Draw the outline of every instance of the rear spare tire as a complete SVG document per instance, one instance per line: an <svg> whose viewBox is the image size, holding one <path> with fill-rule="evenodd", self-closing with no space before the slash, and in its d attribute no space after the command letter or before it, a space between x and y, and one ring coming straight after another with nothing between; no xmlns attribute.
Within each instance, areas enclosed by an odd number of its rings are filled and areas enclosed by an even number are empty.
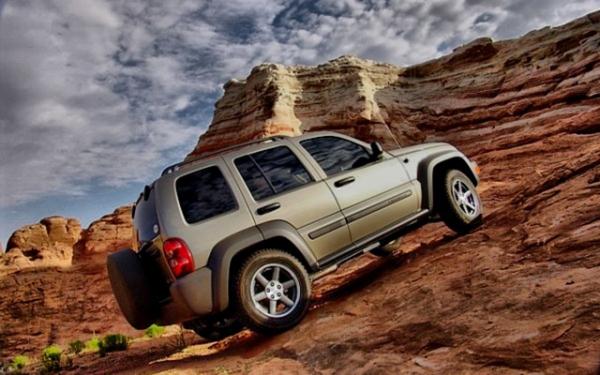
<svg viewBox="0 0 600 375"><path fill-rule="evenodd" d="M130 249L126 249L110 254L107 258L107 269L109 278L113 293L123 314L131 326L137 329L144 329L151 325L158 317L158 307L153 298L145 275L141 260L135 252Z"/></svg>

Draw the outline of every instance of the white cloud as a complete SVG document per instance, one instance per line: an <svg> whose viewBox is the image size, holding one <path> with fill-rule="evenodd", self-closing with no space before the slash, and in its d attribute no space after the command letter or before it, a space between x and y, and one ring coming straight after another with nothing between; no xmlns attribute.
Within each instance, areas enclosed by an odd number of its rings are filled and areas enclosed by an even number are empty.
<svg viewBox="0 0 600 375"><path fill-rule="evenodd" d="M16 1L0 6L0 155L0 206L6 207L55 194L84 194L92 189L149 181L165 164L179 160L189 151L209 122L214 102L227 79L246 76L253 66L265 62L292 64L318 64L345 53L402 65L415 64L448 52L460 44L481 36L500 38L515 37L535 28L563 23L598 8L600 0L561 1L557 0L478 0L390 1L325 0L313 2L294 2L263 0L241 0L224 2L116 0L70 0L66 1Z"/></svg>

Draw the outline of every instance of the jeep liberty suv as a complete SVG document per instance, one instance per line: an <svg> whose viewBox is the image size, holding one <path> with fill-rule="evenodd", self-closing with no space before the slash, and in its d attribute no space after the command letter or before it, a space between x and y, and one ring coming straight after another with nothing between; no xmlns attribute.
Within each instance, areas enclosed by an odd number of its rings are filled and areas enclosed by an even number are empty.
<svg viewBox="0 0 600 375"><path fill-rule="evenodd" d="M237 332L244 327L266 334L279 332L297 325L308 310L313 280L336 269L342 263L367 251L382 255L382 246L421 224L440 218L454 231L463 234L481 223L482 207L475 187L478 183L477 166L451 145L443 143L427 143L386 152L377 141L370 145L353 138L332 132L315 132L296 137L271 137L235 146L204 157L200 160L172 165L140 195L132 211L137 246L111 254L107 260L108 273L114 294L125 317L134 328L143 329L154 323L167 324L181 323L209 340L217 340Z"/></svg>

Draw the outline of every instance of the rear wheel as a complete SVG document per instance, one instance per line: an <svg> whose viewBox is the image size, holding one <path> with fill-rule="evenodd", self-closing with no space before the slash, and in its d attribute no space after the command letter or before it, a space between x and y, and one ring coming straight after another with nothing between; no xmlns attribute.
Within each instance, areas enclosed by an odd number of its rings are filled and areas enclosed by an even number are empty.
<svg viewBox="0 0 600 375"><path fill-rule="evenodd" d="M267 249L256 252L247 259L239 270L235 285L235 292L238 311L240 318L247 327L255 331L265 334L277 333L288 329L299 323L308 311L311 288L310 279L306 270L299 260L290 254L280 250L272 249Z"/></svg>
<svg viewBox="0 0 600 375"><path fill-rule="evenodd" d="M437 211L442 219L448 227L458 233L465 233L478 226L482 223L482 207L480 198L472 182L462 171L451 169L445 173L437 188L436 201Z"/></svg>

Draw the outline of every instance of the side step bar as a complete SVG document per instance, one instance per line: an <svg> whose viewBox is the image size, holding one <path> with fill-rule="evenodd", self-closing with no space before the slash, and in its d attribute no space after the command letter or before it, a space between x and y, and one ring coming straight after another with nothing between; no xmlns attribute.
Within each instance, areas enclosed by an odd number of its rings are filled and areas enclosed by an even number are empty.
<svg viewBox="0 0 600 375"><path fill-rule="evenodd" d="M326 268L314 274L321 277L328 273L334 272L339 265L359 255L372 250L382 245L381 241L402 228L412 225L418 221L429 213L429 209L424 209L403 219L385 228L378 233L360 241L337 254L336 255L327 257L320 265ZM328 272L322 275L320 274L326 271ZM334 266L335 268L331 270Z"/></svg>
<svg viewBox="0 0 600 375"><path fill-rule="evenodd" d="M334 264L334 265L319 271L315 273L310 275L311 280L314 281L334 272L339 268L338 264Z"/></svg>

